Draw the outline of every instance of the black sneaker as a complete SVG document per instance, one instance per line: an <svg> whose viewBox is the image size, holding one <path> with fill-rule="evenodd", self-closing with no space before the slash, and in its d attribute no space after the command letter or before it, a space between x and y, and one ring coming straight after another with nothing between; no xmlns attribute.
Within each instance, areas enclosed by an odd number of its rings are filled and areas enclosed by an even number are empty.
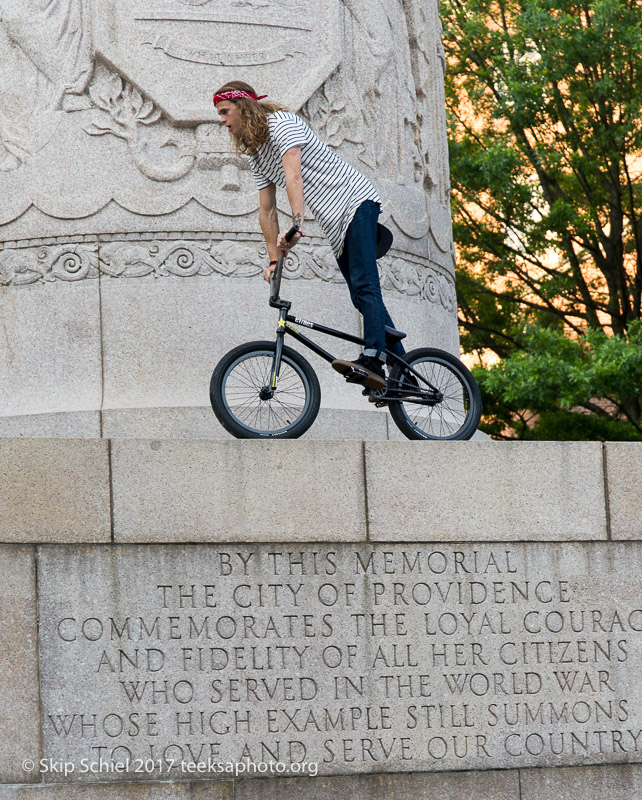
<svg viewBox="0 0 642 800"><path fill-rule="evenodd" d="M332 362L333 369L344 375L347 382L361 384L375 390L382 389L385 385L386 380L382 362L377 359L361 354L358 358L353 361L346 361L337 359Z"/></svg>

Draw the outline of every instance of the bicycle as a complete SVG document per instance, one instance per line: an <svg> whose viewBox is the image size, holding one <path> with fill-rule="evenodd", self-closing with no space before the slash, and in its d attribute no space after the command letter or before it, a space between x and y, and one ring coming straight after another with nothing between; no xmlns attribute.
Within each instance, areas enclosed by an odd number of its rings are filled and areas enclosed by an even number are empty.
<svg viewBox="0 0 642 800"><path fill-rule="evenodd" d="M279 259L271 279L269 305L280 310L275 341L254 341L234 347L217 364L210 381L210 399L214 413L224 428L237 438L273 439L278 438L298 438L310 428L319 413L321 393L317 376L311 364L297 351L284 344L285 334L289 335L330 363L339 361L328 351L301 333L297 326L364 346L363 338L290 314L292 302L279 298L285 254ZM452 354L436 348L417 348L400 357L387 348L406 337L405 333L386 326L386 350L389 376L383 389L375 390L367 387L362 391L378 407L387 406L396 425L407 438L430 440L467 440L475 433L481 416L481 398L478 386L469 370ZM289 242L299 228L295 225L285 236ZM345 374L346 379L352 382L360 381L360 375Z"/></svg>

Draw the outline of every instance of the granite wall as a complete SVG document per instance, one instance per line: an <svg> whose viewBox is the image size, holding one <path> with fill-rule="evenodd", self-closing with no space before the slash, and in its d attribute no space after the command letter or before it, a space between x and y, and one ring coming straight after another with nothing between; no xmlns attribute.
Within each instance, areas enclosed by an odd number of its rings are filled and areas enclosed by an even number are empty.
<svg viewBox="0 0 642 800"><path fill-rule="evenodd" d="M26 439L0 440L0 626L0 798L103 797L166 798L300 798L328 796L496 800L641 800L642 713L640 709L642 636L642 445L622 443L217 442L213 441Z"/></svg>

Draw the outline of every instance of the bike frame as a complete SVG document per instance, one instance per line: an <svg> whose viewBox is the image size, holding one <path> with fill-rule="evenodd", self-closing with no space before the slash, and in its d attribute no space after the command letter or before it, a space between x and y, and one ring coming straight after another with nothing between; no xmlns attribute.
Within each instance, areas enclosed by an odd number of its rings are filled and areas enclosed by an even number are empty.
<svg viewBox="0 0 642 800"><path fill-rule="evenodd" d="M281 364L284 340L286 333L331 364L337 358L318 344L301 333L291 322L312 330L365 347L365 341L360 337L290 314L292 303L279 297L284 258L283 256L278 262L271 279L270 306L279 309L279 318L276 331L276 345L270 384L271 391L275 391L277 387ZM404 365L408 371L431 390L414 391L415 398L406 396L403 402L411 402L423 405L441 398L441 393L425 378L417 372L401 357L386 349L387 358ZM407 390L386 387L386 393L378 398L382 400L399 400L402 395L408 395Z"/></svg>

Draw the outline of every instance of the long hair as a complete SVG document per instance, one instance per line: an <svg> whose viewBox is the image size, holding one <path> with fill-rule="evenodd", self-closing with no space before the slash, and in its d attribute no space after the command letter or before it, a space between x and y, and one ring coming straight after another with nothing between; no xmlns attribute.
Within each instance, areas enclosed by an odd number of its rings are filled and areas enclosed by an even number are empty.
<svg viewBox="0 0 642 800"><path fill-rule="evenodd" d="M229 101L235 104L239 108L241 126L239 135L232 138L237 154L244 154L254 155L267 138L269 131L268 115L280 110L287 111L288 109L279 104L263 101L255 101L248 98L235 98ZM230 81L218 89L215 94L233 90L239 90L256 94L255 90L248 84L241 81Z"/></svg>

